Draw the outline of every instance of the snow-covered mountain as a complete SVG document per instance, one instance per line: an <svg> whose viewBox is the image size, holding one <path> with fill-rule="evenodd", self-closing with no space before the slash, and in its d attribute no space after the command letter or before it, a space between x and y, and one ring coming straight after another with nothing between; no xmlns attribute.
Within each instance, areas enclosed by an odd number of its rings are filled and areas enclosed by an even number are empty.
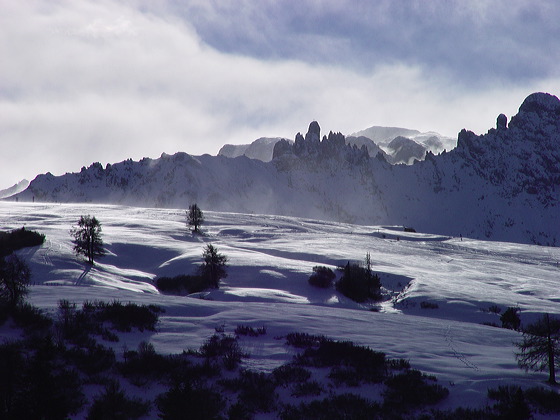
<svg viewBox="0 0 560 420"><path fill-rule="evenodd" d="M0 190L0 199L9 197L18 193L25 190L29 185L29 181L25 179L21 181L6 189Z"/></svg>
<svg viewBox="0 0 560 420"><path fill-rule="evenodd" d="M267 163L244 156L233 158L205 155L197 157L182 153L134 162L130 160L104 167L98 162L78 172L56 177L49 173L37 177L24 192L17 195L19 199L55 202L83 202L116 203L158 207L184 207L196 201L202 209L300 216L364 224L394 224L411 226L420 231L550 245L560 245L559 187L560 183L560 102L557 97L542 92L528 96L508 125L505 116L499 115L497 127L480 136L465 130L459 134L457 149L438 155L428 152L425 160L410 166L389 164L383 156L371 157L366 147L348 146L343 134L331 132L321 140L319 124L313 122L305 136L298 133L294 143L282 139L274 145L272 161Z"/></svg>
<svg viewBox="0 0 560 420"><path fill-rule="evenodd" d="M217 155L233 158L241 156L245 156L252 159L257 159L267 163L273 159L273 150L276 143L282 139L281 137L275 137L271 138L263 137L254 141L250 144L236 145L227 144L222 147Z"/></svg>

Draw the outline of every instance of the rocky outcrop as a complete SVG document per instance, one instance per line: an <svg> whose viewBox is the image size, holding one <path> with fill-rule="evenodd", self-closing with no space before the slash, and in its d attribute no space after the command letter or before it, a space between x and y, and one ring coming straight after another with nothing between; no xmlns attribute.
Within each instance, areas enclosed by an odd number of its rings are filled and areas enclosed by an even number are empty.
<svg viewBox="0 0 560 420"><path fill-rule="evenodd" d="M347 145L345 136L341 132L334 133L332 131L320 141L320 126L316 121L312 121L305 136L297 132L293 146L286 141L275 144L273 155L273 159L278 159L285 155L292 155L301 158L317 160L327 160L331 159L350 162L367 161L369 157L368 149L364 144L360 149L354 145Z"/></svg>
<svg viewBox="0 0 560 420"><path fill-rule="evenodd" d="M560 246L560 101L555 96L538 93L528 96L508 125L506 116L498 116L495 128L480 136L466 130L459 132L458 147L444 154L426 153L426 160L410 165L390 165L380 152L372 160L366 146L348 145L343 134L331 132L322 138L318 122L311 123L305 136L297 133L295 143L281 139L274 144L273 161L268 163L242 156L233 159L222 156L191 156L185 153L163 155L158 159L129 160L104 167L97 162L77 173L56 177L49 173L37 177L26 190L11 199L66 202L102 202L147 206L184 208L195 201L203 208L220 211L253 212L299 216L367 224L395 224L415 227L419 231Z"/></svg>

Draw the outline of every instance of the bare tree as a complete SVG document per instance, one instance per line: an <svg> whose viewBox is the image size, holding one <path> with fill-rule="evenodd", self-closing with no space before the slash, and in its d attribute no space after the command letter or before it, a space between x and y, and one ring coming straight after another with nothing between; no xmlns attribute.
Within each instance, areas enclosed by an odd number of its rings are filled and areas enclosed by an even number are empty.
<svg viewBox="0 0 560 420"><path fill-rule="evenodd" d="M187 213L187 224L190 226L194 226L194 232L198 234L198 227L205 222L204 221L203 213L196 203L189 205L189 210L185 213Z"/></svg>
<svg viewBox="0 0 560 420"><path fill-rule="evenodd" d="M549 374L548 382L552 384L556 384L555 373L555 368L560 360L560 320L550 317L549 314L545 314L534 323L528 326L524 329L522 342L518 343L517 346L520 350L516 355L519 366L527 370L543 371L548 368Z"/></svg>
<svg viewBox="0 0 560 420"><path fill-rule="evenodd" d="M76 254L85 256L90 264L94 265L94 257L100 257L106 254L101 236L101 231L102 231L100 222L95 217L88 216L81 216L77 226L72 228L70 232L74 239L73 241Z"/></svg>

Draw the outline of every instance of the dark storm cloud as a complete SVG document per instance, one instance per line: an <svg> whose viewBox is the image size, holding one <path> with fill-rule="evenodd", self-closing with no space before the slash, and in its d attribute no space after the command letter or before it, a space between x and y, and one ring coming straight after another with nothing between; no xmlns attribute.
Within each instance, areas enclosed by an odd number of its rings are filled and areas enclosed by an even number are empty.
<svg viewBox="0 0 560 420"><path fill-rule="evenodd" d="M444 75L464 84L493 82L499 80L514 83L557 75L560 50L556 45L560 35L560 1L451 1L447 0L415 1L386 0L382 1L279 1L221 0L200 2L174 3L175 9L194 26L204 42L224 52L247 55L267 59L293 59L313 63L347 66L363 72L371 71L380 65L399 63L420 67L426 71Z"/></svg>

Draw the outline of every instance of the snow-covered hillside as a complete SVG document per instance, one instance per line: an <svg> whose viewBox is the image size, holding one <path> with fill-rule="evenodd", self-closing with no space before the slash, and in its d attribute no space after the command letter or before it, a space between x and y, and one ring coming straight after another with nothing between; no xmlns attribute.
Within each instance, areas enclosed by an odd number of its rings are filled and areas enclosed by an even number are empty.
<svg viewBox="0 0 560 420"><path fill-rule="evenodd" d="M140 340L149 340L159 352L174 353L197 348L221 325L230 333L237 325L266 326L268 334L257 341L245 337L240 343L250 356L243 364L252 369L267 371L291 359L294 351L276 338L294 331L321 334L337 339L353 341L387 353L388 357L409 359L413 367L437 376L441 384L449 388L451 394L438 408L463 406L478 407L485 405L487 389L504 384L517 384L525 387L539 385L546 377L545 373L527 373L516 366L513 342L520 338L519 332L483 325L482 322L500 324L499 315L489 311L489 306L496 305L503 310L511 306L520 306L522 322L529 323L540 313L560 314L560 293L558 289L560 249L417 233L404 233L400 227L355 225L289 217L248 214L207 212L202 235L192 235L186 228L184 211L180 209L146 209L112 205L16 203L2 202L0 206L2 229L26 227L47 234L44 246L18 251L19 255L27 260L33 274L30 301L39 307L54 311L60 298L80 303L85 300L116 300L159 305L165 308L157 333L124 335L118 347L136 348ZM347 262L363 260L366 252L370 252L374 271L378 273L390 299L378 305L354 303L332 289L316 289L306 282L314 265L324 265L334 268ZM229 275L218 289L192 297L159 295L152 282L155 277L192 273L201 262L202 248L210 242L229 258ZM95 215L101 222L108 255L91 268L74 256L69 230L83 214ZM373 305L379 312L369 311Z"/></svg>
<svg viewBox="0 0 560 420"><path fill-rule="evenodd" d="M237 145L226 144L219 150L218 155L233 158L241 156L245 156L252 159L257 159L267 163L273 159L273 150L276 143L283 139L279 137L270 138L264 137L251 142L251 144Z"/></svg>
<svg viewBox="0 0 560 420"><path fill-rule="evenodd" d="M267 163L242 156L235 159L205 155L197 157L182 153L134 162L130 160L104 167L98 162L76 173L56 177L50 174L38 176L25 191L15 196L21 200L48 202L81 202L114 203L155 207L185 207L196 201L203 210L290 215L361 224L390 224L411 226L420 231L451 235L549 245L560 244L560 200L558 188L560 184L560 101L555 96L539 93L528 96L509 124L500 117L497 128L480 137L464 129L459 135L457 149L439 155L427 154L425 161L409 166L388 164L383 157L369 157L365 146L360 149L346 145L344 135L332 132L321 141L319 124L313 122L305 136L298 133L294 143L282 140L275 144L273 161Z"/></svg>
<svg viewBox="0 0 560 420"><path fill-rule="evenodd" d="M21 181L6 189L0 190L0 198L6 198L25 190L29 185L29 181L25 179Z"/></svg>

